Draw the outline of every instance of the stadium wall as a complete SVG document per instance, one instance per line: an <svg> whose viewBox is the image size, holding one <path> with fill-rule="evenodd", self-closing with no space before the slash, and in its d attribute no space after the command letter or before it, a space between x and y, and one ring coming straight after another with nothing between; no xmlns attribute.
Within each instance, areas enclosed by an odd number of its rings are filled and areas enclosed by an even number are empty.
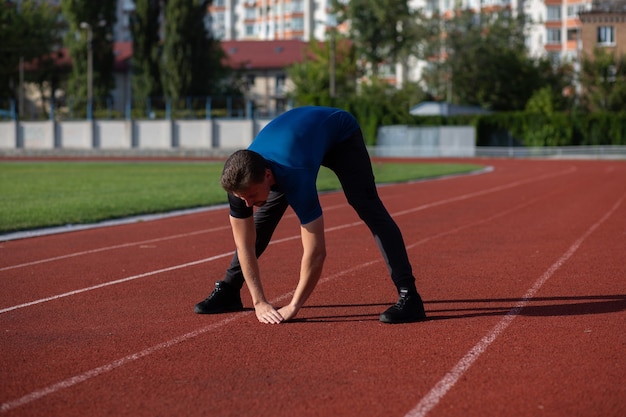
<svg viewBox="0 0 626 417"><path fill-rule="evenodd" d="M416 127L404 125L382 126L378 131L376 151L376 156L395 157L475 157L476 149L475 128L471 126L450 126Z"/></svg>
<svg viewBox="0 0 626 417"><path fill-rule="evenodd" d="M271 119L215 119L211 120L152 120L114 121L110 120L48 121L0 121L0 151L19 150L104 150L157 150L190 149L208 150L212 149L229 150L247 147L259 131L268 123Z"/></svg>

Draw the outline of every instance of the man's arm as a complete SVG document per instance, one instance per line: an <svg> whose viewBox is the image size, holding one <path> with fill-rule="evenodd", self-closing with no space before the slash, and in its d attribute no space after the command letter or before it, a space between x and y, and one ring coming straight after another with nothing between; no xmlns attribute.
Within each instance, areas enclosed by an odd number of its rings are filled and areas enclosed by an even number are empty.
<svg viewBox="0 0 626 417"><path fill-rule="evenodd" d="M303 255L301 265L300 278L290 304L279 309L278 311L285 320L289 320L295 317L297 313L313 291L321 275L326 254L323 215L316 219L316 220L301 226L301 233L303 249Z"/></svg>
<svg viewBox="0 0 626 417"><path fill-rule="evenodd" d="M250 292L257 317L259 321L263 323L274 324L282 322L283 318L267 301L264 294L260 278L260 271L255 251L256 233L253 217L243 218L237 218L230 216L230 221L239 260L244 278Z"/></svg>

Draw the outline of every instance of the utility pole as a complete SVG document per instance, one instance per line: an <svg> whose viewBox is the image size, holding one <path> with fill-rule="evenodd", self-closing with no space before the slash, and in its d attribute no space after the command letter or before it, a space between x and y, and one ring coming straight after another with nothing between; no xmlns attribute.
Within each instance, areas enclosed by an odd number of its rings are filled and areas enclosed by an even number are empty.
<svg viewBox="0 0 626 417"><path fill-rule="evenodd" d="M87 51L88 55L87 82L88 86L87 91L87 119L91 120L93 117L93 32L92 28L90 24L86 22L80 22L80 28L88 30L88 46Z"/></svg>

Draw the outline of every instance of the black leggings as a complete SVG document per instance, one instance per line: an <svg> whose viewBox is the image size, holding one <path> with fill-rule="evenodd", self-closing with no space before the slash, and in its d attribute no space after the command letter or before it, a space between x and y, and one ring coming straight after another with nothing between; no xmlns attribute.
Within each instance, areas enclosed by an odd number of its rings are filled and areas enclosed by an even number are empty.
<svg viewBox="0 0 626 417"><path fill-rule="evenodd" d="M397 225L384 206L377 193L370 159L360 129L354 135L329 150L321 163L336 174L341 184L347 200L371 231L385 261L392 279L397 288L415 289L415 281L401 232ZM256 241L256 253L258 258L267 247L274 232L288 205L285 195L277 192L271 192L265 205L257 209L254 215L257 236ZM243 287L244 280L236 252L223 280L239 288Z"/></svg>

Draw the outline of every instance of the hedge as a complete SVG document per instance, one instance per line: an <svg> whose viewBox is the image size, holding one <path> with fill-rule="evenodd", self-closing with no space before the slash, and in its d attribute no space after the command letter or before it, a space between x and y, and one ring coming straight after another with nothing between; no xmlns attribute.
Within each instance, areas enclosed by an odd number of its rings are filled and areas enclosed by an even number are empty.
<svg viewBox="0 0 626 417"><path fill-rule="evenodd" d="M476 121L478 146L530 146L567 146L590 145L626 145L626 112L614 113L557 113L547 114L523 112L505 113L478 117ZM513 139L504 144L502 139L503 135L507 135Z"/></svg>

